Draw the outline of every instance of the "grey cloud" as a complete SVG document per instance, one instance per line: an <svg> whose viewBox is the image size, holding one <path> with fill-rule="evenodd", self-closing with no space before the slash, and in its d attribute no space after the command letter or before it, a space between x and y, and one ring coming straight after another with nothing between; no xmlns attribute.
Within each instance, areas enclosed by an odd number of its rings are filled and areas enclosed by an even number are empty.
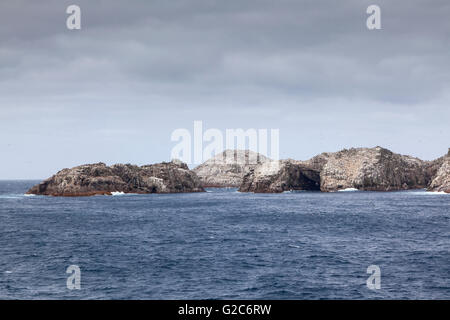
<svg viewBox="0 0 450 320"><path fill-rule="evenodd" d="M407 10L402 4L383 1L379 2L383 9L383 30L370 33L365 28L365 5L359 1L343 1L337 8L335 2L300 1L190 1L138 1L132 5L124 1L80 1L83 17L83 29L77 34L64 29L63 2L50 1L36 2L27 1L8 6L2 13L10 18L22 8L29 8L13 24L29 26L13 28L1 38L9 39L0 57L2 64L10 66L3 73L3 78L15 77L22 82L30 81L32 88L35 83L30 75L39 72L43 78L41 82L68 81L72 90L80 82L108 82L133 81L157 85L164 83L176 91L178 85L202 92L205 86L219 94L223 88L251 84L264 91L269 87L285 94L317 96L354 96L377 100L411 103L422 101L441 93L444 86L448 86L450 74L443 65L448 64L448 37L449 23L446 15L450 10L445 3L436 1L432 11L427 7L425 1L417 1L414 10Z"/></svg>
<svg viewBox="0 0 450 320"><path fill-rule="evenodd" d="M298 0L172 0L100 1L19 0L0 3L0 105L1 133L6 142L21 146L26 156L29 136L52 136L52 130L61 134L52 142L38 142L43 149L75 142L80 138L91 135L110 146L128 131L131 136L152 136L150 144L158 153L144 153L151 161L166 160L167 151L163 151L171 131L178 126L190 126L194 119L203 119L216 127L253 126L280 127L285 134L284 148L289 156L303 158L322 148L336 149L351 143L381 144L395 133L399 140L391 146L403 149L400 139L414 138L416 142L422 139L414 128L423 118L428 120L427 131L435 133L436 139L419 154L430 159L446 150L450 77L450 6L447 0L375 1L382 8L382 31L367 31L365 10L373 1L364 0L328 1ZM322 139L309 138L305 151L296 149L295 133L304 133L292 119L310 129L325 121L328 127L322 131L337 136L324 144ZM65 28L65 8L74 2L82 7L82 31L70 31ZM357 139L350 133L355 122L369 129ZM117 160L117 152L105 151L105 157ZM158 123L145 124L144 117L158 119ZM139 149L138 142L133 142L134 147L127 146L127 150ZM83 159L79 153L74 155L74 163ZM11 165L17 161L17 154L11 154ZM405 147L405 152L414 154L412 147ZM366 122L367 114L377 120ZM93 142L87 150L96 149Z"/></svg>

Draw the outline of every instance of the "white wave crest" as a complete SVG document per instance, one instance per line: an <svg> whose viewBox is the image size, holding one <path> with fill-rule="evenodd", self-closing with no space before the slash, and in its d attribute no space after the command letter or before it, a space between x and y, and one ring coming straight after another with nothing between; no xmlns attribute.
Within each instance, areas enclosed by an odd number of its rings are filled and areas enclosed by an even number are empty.
<svg viewBox="0 0 450 320"><path fill-rule="evenodd" d="M131 196L142 195L144 194L134 193L127 193L119 191L114 191L116 192L111 192L111 196Z"/></svg>
<svg viewBox="0 0 450 320"><path fill-rule="evenodd" d="M358 189L354 188L346 188L344 189L338 190L338 192L352 192L359 191Z"/></svg>
<svg viewBox="0 0 450 320"><path fill-rule="evenodd" d="M111 192L111 195L114 196L121 196L126 194L123 192L115 191L117 192Z"/></svg>

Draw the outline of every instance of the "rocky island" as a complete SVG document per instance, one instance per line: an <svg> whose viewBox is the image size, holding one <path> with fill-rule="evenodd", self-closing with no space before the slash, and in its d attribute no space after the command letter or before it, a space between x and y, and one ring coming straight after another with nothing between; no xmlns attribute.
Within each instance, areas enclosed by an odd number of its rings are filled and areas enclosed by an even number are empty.
<svg viewBox="0 0 450 320"><path fill-rule="evenodd" d="M111 166L101 163L83 165L68 169L63 169L50 178L35 186L30 189L27 194L58 196L79 196L110 195L115 192L143 194L154 193L174 193L197 192L204 192L199 179L195 173L189 170L188 166L180 161L176 160L172 162L141 166L141 167L129 164L118 164Z"/></svg>
<svg viewBox="0 0 450 320"><path fill-rule="evenodd" d="M307 161L287 160L272 160L260 154L246 150L227 150L202 164L193 170L189 170L187 165L177 160L150 165L140 166L128 164L118 164L111 166L101 163L83 165L68 169L64 169L48 179L30 189L27 194L58 196L77 196L110 195L116 192L141 194L154 193L172 193L203 192L205 187L238 187L240 192L271 193L280 193L286 191L305 190L331 192L349 189L355 189L363 191L389 191L427 188L430 191L450 193L450 148L448 154L433 161L426 161L406 155L401 155L381 147L373 148L354 148L328 153L320 154Z"/></svg>
<svg viewBox="0 0 450 320"><path fill-rule="evenodd" d="M331 192L348 189L355 189L365 191L387 191L417 189L427 188L432 191L439 191L450 192L450 159L449 155L433 161L425 161L409 156L397 154L387 149L380 147L373 148L351 148L332 153L323 153L307 161L283 160L276 163L263 163L253 168L245 175L239 191L244 192L271 192L276 193L294 190L319 190L325 192Z"/></svg>
<svg viewBox="0 0 450 320"><path fill-rule="evenodd" d="M259 164L269 161L270 159L261 154L247 150L226 150L193 169L201 181L203 187L215 187L219 188L224 187L233 187L238 188L242 183L244 175Z"/></svg>

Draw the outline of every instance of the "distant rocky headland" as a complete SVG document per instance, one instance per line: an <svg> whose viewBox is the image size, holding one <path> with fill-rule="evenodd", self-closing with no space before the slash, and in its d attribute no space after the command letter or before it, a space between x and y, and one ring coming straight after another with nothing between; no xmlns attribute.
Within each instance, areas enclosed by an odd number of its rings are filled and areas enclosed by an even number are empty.
<svg viewBox="0 0 450 320"><path fill-rule="evenodd" d="M450 151L442 157L432 161L426 161L410 156L397 154L382 147L373 148L352 148L330 153L323 153L305 161L289 159L283 160L272 160L260 154L247 150L227 150L190 171L186 164L176 160L171 162L142 166L118 164L109 167L103 163L89 164L62 170L55 175L30 189L27 194L59 196L77 196L110 195L115 192L144 194L151 193L168 193L203 192L205 187L236 187L241 192L270 193L280 193L286 191L304 190L330 192L348 189L355 189L363 191L388 191L418 189L425 188L430 191L450 193Z"/></svg>

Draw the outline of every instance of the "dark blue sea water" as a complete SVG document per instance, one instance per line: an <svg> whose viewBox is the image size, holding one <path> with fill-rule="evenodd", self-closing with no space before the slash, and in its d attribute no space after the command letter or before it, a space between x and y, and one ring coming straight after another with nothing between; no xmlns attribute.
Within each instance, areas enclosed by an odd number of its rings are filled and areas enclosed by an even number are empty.
<svg viewBox="0 0 450 320"><path fill-rule="evenodd" d="M225 189L211 190L207 193L185 194L101 196L84 198L27 197L22 194L37 181L0 181L0 298L17 299L298 299L450 299L450 195L431 194L423 191L381 193L369 192L347 192L329 193L307 192L276 194L244 194ZM81 290L69 290L66 286L66 267L77 264L81 270ZM378 265L381 270L381 290L369 290L366 285L368 265Z"/></svg>

